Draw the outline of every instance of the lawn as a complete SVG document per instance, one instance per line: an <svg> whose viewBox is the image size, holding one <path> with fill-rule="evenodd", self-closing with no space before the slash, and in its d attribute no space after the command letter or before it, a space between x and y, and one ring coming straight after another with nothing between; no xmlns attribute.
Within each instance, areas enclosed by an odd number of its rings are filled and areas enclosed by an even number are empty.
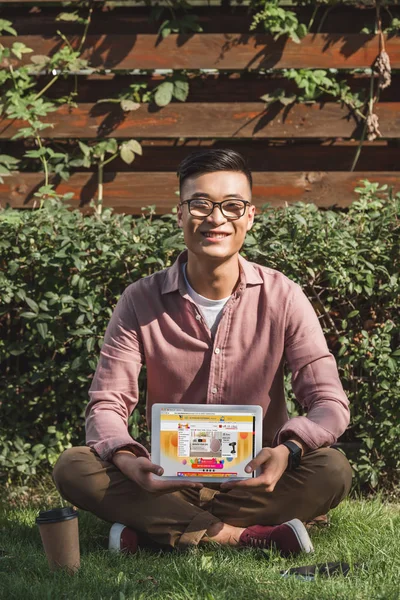
<svg viewBox="0 0 400 600"><path fill-rule="evenodd" d="M245 599L298 600L302 599L329 600L400 600L400 505L376 500L349 500L331 512L331 527L311 533L315 549L314 555L302 555L292 559L283 559L274 552L266 552L247 549L239 551L224 548L208 547L181 554L175 552L163 554L143 550L133 556L111 555L106 549L109 526L88 514L80 512L80 530L82 566L78 574L72 577L63 572L49 573L35 521L37 510L35 506L20 508L2 506L0 516L0 600L58 599L89 600L136 600L153 599L236 600ZM280 572L294 566L322 563L328 561L344 561L350 563L351 569L349 576L317 577L314 582L282 577Z"/></svg>

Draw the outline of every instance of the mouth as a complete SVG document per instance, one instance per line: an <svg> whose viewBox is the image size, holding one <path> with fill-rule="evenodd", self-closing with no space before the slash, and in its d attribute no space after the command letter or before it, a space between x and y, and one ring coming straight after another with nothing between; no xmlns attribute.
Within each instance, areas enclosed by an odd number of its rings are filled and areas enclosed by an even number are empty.
<svg viewBox="0 0 400 600"><path fill-rule="evenodd" d="M201 232L202 235L207 239L224 239L232 234L229 233L221 232Z"/></svg>

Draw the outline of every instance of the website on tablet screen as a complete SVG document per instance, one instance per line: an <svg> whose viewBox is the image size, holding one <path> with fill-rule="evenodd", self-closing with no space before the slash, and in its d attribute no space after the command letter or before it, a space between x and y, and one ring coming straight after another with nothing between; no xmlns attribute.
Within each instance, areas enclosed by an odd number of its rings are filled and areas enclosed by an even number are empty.
<svg viewBox="0 0 400 600"><path fill-rule="evenodd" d="M161 409L160 422L160 463L164 470L164 476L193 477L240 477L250 478L255 475L244 472L245 467L254 456L255 448L255 415L250 413L233 413L205 412L189 413L175 409Z"/></svg>

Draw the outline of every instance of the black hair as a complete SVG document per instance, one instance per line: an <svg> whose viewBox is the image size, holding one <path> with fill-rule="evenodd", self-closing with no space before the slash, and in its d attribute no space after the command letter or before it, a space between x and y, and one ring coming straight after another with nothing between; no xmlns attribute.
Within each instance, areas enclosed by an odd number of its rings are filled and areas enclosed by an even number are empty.
<svg viewBox="0 0 400 600"><path fill-rule="evenodd" d="M186 157L179 165L177 173L180 188L186 179L194 175L200 175L206 173L221 171L225 171L242 172L247 178L251 190L252 188L252 174L243 156L234 150L228 149L209 149L193 152Z"/></svg>

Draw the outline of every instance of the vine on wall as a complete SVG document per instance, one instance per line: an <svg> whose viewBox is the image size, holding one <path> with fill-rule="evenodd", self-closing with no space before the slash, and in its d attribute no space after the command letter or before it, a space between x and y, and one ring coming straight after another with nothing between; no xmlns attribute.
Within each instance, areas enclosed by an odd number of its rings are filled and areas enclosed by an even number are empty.
<svg viewBox="0 0 400 600"><path fill-rule="evenodd" d="M65 34L59 29L57 33L63 43L58 51L50 57L42 55L34 55L32 49L17 41L9 48L0 47L0 62L4 67L0 72L0 115L7 120L21 119L27 123L13 138L34 141L34 147L25 151L22 161L12 156L0 155L0 176L6 176L34 161L44 174L44 183L35 194L40 205L48 198L56 195L50 178L53 174L66 181L74 168L96 168L98 174L97 209L100 213L103 201L103 168L118 156L129 165L142 151L140 143L133 139L121 143L116 139L98 139L92 142L79 141L71 153L63 148L51 147L46 141L46 131L54 125L42 120L63 105L76 106L80 73L89 74L95 71L81 55L93 19L94 3L82 1L69 11L63 9L55 18L60 25L73 22L82 27L81 37L74 49ZM362 70L370 78L364 90L353 91L343 73L333 69L286 69L281 72L282 77L296 85L295 93L287 94L282 87L261 97L268 111L271 104L278 102L285 106L294 104L316 102L328 97L346 107L362 127L360 141L350 170L355 169L365 139L372 140L381 137L378 118L375 109L381 91L391 84L391 70L390 59L385 47L385 34L393 34L399 30L400 22L391 12L385 2L377 1L364 3L375 6L376 15L374 33L379 35L380 51L372 68ZM316 4L310 0L298 0L297 6L312 6L311 16L303 23L294 9L280 6L278 0L251 0L249 9L253 19L249 30L267 32L275 38L288 37L298 44L307 33L320 31L337 2L327 1ZM117 97L101 99L97 102L118 103L123 113L138 110L143 103L154 103L161 109L174 100L184 102L188 99L190 78L203 76L202 72L175 71L170 75L165 75L157 86L150 89L147 83L133 81ZM159 24L158 31L161 40L172 33L197 33L202 31L199 19L193 12L193 8L187 0L168 0L160 7L147 0L149 16ZM48 98L48 92L61 77L73 78L73 88L68 95L54 99ZM0 23L0 33L16 37L17 33L10 21L2 19ZM38 91L38 75L51 75L50 80ZM382 29L382 10L389 18L389 24ZM23 64L21 60L25 54L31 55L29 64ZM364 27L363 32L372 32Z"/></svg>

